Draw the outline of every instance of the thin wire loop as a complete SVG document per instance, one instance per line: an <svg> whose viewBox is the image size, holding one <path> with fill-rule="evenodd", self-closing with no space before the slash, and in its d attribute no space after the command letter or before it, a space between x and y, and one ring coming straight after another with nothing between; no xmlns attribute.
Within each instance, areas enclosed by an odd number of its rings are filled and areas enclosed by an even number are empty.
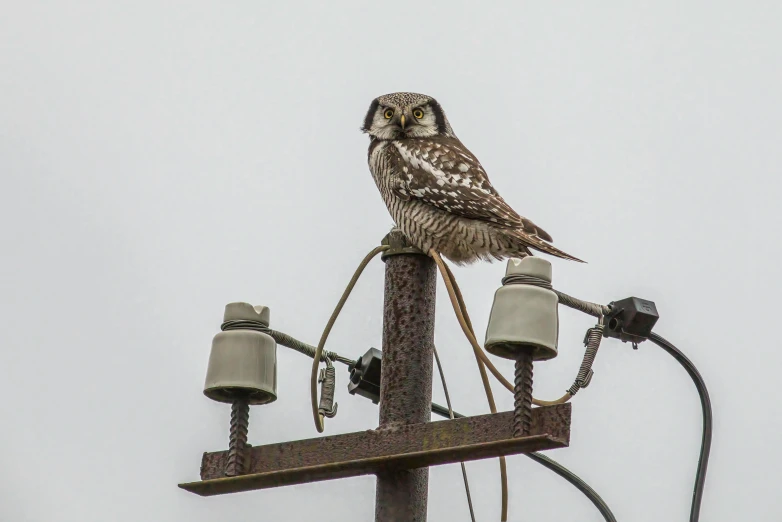
<svg viewBox="0 0 782 522"><path fill-rule="evenodd" d="M434 355L444 392L448 409L448 413L451 420L455 418L447 386L443 368L436 347L433 347ZM461 462L461 467L468 505L472 522L476 521L469 486L465 463Z"/></svg>
<svg viewBox="0 0 782 522"><path fill-rule="evenodd" d="M471 345L480 365L485 365L496 379L510 392L514 393L514 387L500 372L493 364L477 341L471 322L467 313L465 304L457 283L453 274L436 251L431 250L430 255L434 260L440 270L460 326ZM573 396L567 393L558 399L547 401L533 398L532 403L538 406L548 406L565 403ZM488 377L484 383L485 389L488 385Z"/></svg>
<svg viewBox="0 0 782 522"><path fill-rule="evenodd" d="M345 289L330 318L323 332L315 352L312 365L311 376L311 403L313 418L317 431L321 434L324 430L324 416L319 412L317 383L319 363L323 354L324 347L332 328L344 305L364 270L370 261L378 254L390 248L388 245L382 245L375 248L366 255L357 268L353 276Z"/></svg>
<svg viewBox="0 0 782 522"><path fill-rule="evenodd" d="M491 414L497 412L491 387L486 371L487 367L494 377L510 392L514 393L514 387L499 371L493 364L477 341L471 321L462 294L451 270L435 250L431 249L428 253L434 260L443 279L458 321L474 352L483 384L490 407ZM603 314L611 311L609 307L581 300L555 290L562 304L601 318L601 325ZM502 488L502 513L501 518L503 522L507 521L508 507L508 491L506 462L504 457L500 457L500 465ZM561 397L552 401L541 400L533 398L532 403L538 406L549 406L566 403L574 396L568 391ZM539 278L527 279L521 276L507 282L511 284L518 283L532 284L538 286L546 286L543 280L538 281Z"/></svg>
<svg viewBox="0 0 782 522"><path fill-rule="evenodd" d="M503 377L480 349L473 333L472 323L467 313L462 294L455 283L455 277L436 251L430 249L430 255L437 265L446 286L452 304L464 332L473 348L487 399L491 413L497 413L496 405L488 376L486 372L487 365L497 378ZM508 502L509 494L508 489L507 466L505 457L499 457L501 481L501 521L506 522L508 515ZM513 391L512 385L509 390ZM509 387L511 385L505 381Z"/></svg>

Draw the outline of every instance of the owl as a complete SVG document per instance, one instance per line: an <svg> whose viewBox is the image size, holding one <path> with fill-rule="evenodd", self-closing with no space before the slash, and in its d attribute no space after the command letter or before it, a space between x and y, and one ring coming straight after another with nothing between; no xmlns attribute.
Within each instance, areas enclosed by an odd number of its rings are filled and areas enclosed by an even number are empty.
<svg viewBox="0 0 782 522"><path fill-rule="evenodd" d="M457 138L440 104L432 97L421 94L400 92L384 95L373 100L366 115L362 130L370 136L368 162L373 178L390 213L397 226L414 246L426 253L433 249L456 264L468 264L480 260L488 261L531 255L530 248L564 259L582 261L550 245L553 237L528 219L517 214L503 199L491 184L485 171L478 160Z"/></svg>

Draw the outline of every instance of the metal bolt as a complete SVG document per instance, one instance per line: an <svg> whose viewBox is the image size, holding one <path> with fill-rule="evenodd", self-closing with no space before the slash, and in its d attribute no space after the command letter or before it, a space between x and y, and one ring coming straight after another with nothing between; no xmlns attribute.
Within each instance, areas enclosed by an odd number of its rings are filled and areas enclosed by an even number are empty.
<svg viewBox="0 0 782 522"><path fill-rule="evenodd" d="M246 466L246 452L249 422L249 404L246 399L235 399L232 404L231 415L228 462L225 472L225 476L235 476L244 473Z"/></svg>
<svg viewBox="0 0 782 522"><path fill-rule="evenodd" d="M533 365L532 348L527 349L522 349L518 351L515 363L514 386L514 406L513 437L521 437L529 434L531 428L532 406Z"/></svg>

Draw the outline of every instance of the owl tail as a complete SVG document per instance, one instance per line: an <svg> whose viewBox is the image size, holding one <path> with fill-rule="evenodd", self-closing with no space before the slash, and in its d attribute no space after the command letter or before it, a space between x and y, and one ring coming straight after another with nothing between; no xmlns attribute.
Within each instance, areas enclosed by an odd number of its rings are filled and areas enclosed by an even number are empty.
<svg viewBox="0 0 782 522"><path fill-rule="evenodd" d="M586 262L569 254L553 246L536 236L527 234L520 232L515 235L524 245L556 257L582 263Z"/></svg>

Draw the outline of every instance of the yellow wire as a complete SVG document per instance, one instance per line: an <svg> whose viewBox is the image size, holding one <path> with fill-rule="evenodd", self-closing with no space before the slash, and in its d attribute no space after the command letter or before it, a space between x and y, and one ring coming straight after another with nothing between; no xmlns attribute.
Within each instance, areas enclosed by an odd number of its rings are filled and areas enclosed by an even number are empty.
<svg viewBox="0 0 782 522"><path fill-rule="evenodd" d="M474 352L491 413L497 413L495 401L486 370L486 366L498 381L507 389L513 393L514 388L492 363L477 341L471 321L461 291L451 270L436 251L430 250L429 254L434 260L441 274L458 321ZM502 503L501 518L502 522L507 521L508 511L508 490L506 461L504 457L500 457L500 466L502 493ZM566 392L561 398L553 401L546 401L533 398L532 403L539 406L547 406L559 404L569 401L572 395Z"/></svg>
<svg viewBox="0 0 782 522"><path fill-rule="evenodd" d="M504 377L488 358L478 343L460 290L453 274L436 251L430 249L429 253L436 263L446 286L451 302L460 325L474 352L491 413L497 413L496 405L488 376L486 372L487 367L496 379L502 383L505 388L512 392L514 391L513 385ZM367 265L377 254L390 248L387 244L375 248L367 254L357 268L330 317L319 342L313 360L311 375L311 402L314 424L319 433L324 432L324 417L318 412L318 399L317 380L319 365L327 339L345 303ZM507 465L504 457L499 457L501 478L502 499L501 520L507 522L508 498ZM571 395L567 393L562 397L554 401L545 401L533 399L533 404L543 406L565 403L570 399Z"/></svg>
<svg viewBox="0 0 782 522"><path fill-rule="evenodd" d="M472 325L468 315L466 315L466 307L462 308L463 298L460 291L457 293L454 287L455 280L449 268L443 261L436 251L430 249L430 256L434 259L443 278L450 298L460 324L473 348L491 414L497 413L496 405L488 376L485 370L488 365L498 379L502 377L487 357L483 353L476 341L472 329ZM501 522L507 521L508 511L508 486L506 461L504 457L499 457L501 480Z"/></svg>
<svg viewBox="0 0 782 522"><path fill-rule="evenodd" d="M362 273L368 264L377 254L390 248L387 244L375 248L367 254L357 268L343 293L330 318L323 332L315 352L312 366L311 377L311 403L314 422L317 430L321 434L324 430L324 419L318 410L318 397L317 382L319 363L322 356L325 344L332 328L344 305Z"/></svg>
<svg viewBox="0 0 782 522"><path fill-rule="evenodd" d="M508 390L512 393L514 392L514 387L499 371L493 364L477 341L462 295L451 270L444 262L437 252L431 250L430 255L435 261L439 268L450 297L452 305L460 325L474 351L476 356L489 370L496 379ZM547 406L565 403L569 401L572 395L567 393L561 397L552 401L541 400L533 398L532 403L538 406Z"/></svg>

